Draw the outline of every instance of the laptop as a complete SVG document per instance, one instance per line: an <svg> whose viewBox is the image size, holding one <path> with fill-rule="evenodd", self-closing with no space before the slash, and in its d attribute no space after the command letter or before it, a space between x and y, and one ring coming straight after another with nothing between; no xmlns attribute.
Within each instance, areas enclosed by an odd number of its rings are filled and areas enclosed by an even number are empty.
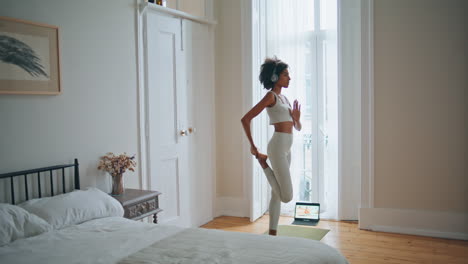
<svg viewBox="0 0 468 264"><path fill-rule="evenodd" d="M300 202L296 202L295 208L294 221L292 224L297 225L313 225L311 226L317 225L320 219L320 204L318 203Z"/></svg>

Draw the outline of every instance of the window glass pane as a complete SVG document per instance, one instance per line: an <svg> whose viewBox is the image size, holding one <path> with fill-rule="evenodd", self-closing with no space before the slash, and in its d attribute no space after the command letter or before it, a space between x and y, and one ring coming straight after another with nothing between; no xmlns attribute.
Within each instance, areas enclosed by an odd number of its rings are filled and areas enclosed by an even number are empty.
<svg viewBox="0 0 468 264"><path fill-rule="evenodd" d="M306 10L309 15L305 16L307 17L306 22L306 30L309 31L313 31L315 26L314 19L315 10L314 9L314 1L312 0L308 1L303 1L304 9L302 10Z"/></svg>
<svg viewBox="0 0 468 264"><path fill-rule="evenodd" d="M320 29L323 30L336 30L337 28L337 0L320 0Z"/></svg>

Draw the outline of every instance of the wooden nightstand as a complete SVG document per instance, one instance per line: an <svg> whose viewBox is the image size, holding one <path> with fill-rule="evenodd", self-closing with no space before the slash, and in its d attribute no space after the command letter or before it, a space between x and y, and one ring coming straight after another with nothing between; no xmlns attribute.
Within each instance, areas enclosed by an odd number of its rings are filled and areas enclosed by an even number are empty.
<svg viewBox="0 0 468 264"><path fill-rule="evenodd" d="M134 220L138 220L148 216L153 215L153 223L157 223L157 214L163 210L159 208L159 202L158 197L161 193L156 191L133 189L125 189L124 193L120 196L112 196L116 199L121 203L124 209L124 217L130 219Z"/></svg>

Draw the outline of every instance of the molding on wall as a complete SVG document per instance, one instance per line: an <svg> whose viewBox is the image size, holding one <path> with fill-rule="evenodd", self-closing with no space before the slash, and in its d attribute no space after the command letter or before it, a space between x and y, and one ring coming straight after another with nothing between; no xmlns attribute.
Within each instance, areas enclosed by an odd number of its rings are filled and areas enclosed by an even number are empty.
<svg viewBox="0 0 468 264"><path fill-rule="evenodd" d="M343 180L343 152L342 154L343 146L343 104L342 81L342 41L341 37L342 25L341 27L342 19L342 0L338 0L337 3L337 42L337 58L338 62L337 73L338 79L337 83L338 105L338 157L337 180L338 185L337 210L337 215L336 219L341 220L342 218L342 206L341 202L343 198L343 188L342 184Z"/></svg>
<svg viewBox="0 0 468 264"><path fill-rule="evenodd" d="M140 9L143 11L149 9L149 10L170 15L181 18L186 19L188 19L199 23L211 25L216 25L217 23L218 22L204 17L195 16L182 11L173 9L171 8L160 6L156 4L152 3L144 2L140 4Z"/></svg>
<svg viewBox="0 0 468 264"><path fill-rule="evenodd" d="M233 197L216 197L215 206L215 217L222 216L248 217L249 215L249 211L248 200L244 199L245 198Z"/></svg>
<svg viewBox="0 0 468 264"><path fill-rule="evenodd" d="M145 51L144 46L144 20L145 12L136 7L137 17L136 16L137 33L137 73L138 89L137 93L138 121L138 137L139 155L140 187L141 189L146 190L150 188L150 181L147 163L146 135L147 127L146 129L145 100L145 76L146 68L144 56ZM141 0L135 0L137 6L139 5Z"/></svg>
<svg viewBox="0 0 468 264"><path fill-rule="evenodd" d="M360 229L368 229L374 231L397 233L425 236L444 238L455 239L468 240L468 226L465 224L468 223L468 213L458 213L434 211L428 211L405 209L381 208L361 208L359 226Z"/></svg>
<svg viewBox="0 0 468 264"><path fill-rule="evenodd" d="M428 211L408 209L382 208L374 208L375 204L374 181L375 174L374 159L374 88L374 0L361 0L361 55L362 71L361 75L362 85L361 104L362 136L362 152L361 199L361 207L359 211L359 228L376 231L455 239L468 240L468 213L460 213L437 211Z"/></svg>
<svg viewBox="0 0 468 264"><path fill-rule="evenodd" d="M342 220L357 220L358 218L361 201L361 150L362 146L361 123L362 115L360 106L361 104L361 58L355 58L361 54L361 0L338 0L337 10L338 14L337 32L338 62L338 165L337 184L338 188L337 197L337 207L335 219Z"/></svg>
<svg viewBox="0 0 468 264"><path fill-rule="evenodd" d="M212 68L213 74L211 80L212 90L212 94L208 96L210 96L212 113L211 116L213 121L211 129L213 133L211 149L212 153L211 173L212 177L211 196L211 212L210 216L211 220L210 221L214 218L215 206L215 200L217 189L217 164L216 160L217 154L217 148L216 144L217 140L216 127L216 91L215 93L216 85L216 60L215 58L216 54L215 31L215 27L210 27L209 30L210 31L211 43L213 50L211 54L211 58ZM214 15L214 3L212 3L213 13Z"/></svg>
<svg viewBox="0 0 468 264"><path fill-rule="evenodd" d="M361 80L362 84L361 105L361 145L362 157L361 166L362 170L361 179L361 208L374 208L374 0L362 0L361 5L361 70Z"/></svg>
<svg viewBox="0 0 468 264"><path fill-rule="evenodd" d="M247 112L252 106L252 85L253 81L252 66L252 47L252 2L244 0L241 3L241 24L242 31L241 35L242 51L242 86L243 102L242 106L244 111L242 112ZM247 201L250 201L249 206L249 214L245 216L250 216L253 221L252 216L254 215L253 210L253 168L252 156L250 155L250 145L244 136L242 143L243 155L243 176L244 197L247 197Z"/></svg>

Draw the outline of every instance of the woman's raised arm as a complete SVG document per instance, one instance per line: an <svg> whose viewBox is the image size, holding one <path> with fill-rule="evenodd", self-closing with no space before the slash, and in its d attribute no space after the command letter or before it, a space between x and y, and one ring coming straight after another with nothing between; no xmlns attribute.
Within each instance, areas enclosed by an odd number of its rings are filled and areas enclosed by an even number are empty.
<svg viewBox="0 0 468 264"><path fill-rule="evenodd" d="M246 135L251 145L251 152L257 159L258 153L258 151L253 141L251 133L251 120L261 113L265 108L275 103L275 99L274 95L270 92L268 92L259 103L258 103L249 111L242 117L241 122L243 126Z"/></svg>

